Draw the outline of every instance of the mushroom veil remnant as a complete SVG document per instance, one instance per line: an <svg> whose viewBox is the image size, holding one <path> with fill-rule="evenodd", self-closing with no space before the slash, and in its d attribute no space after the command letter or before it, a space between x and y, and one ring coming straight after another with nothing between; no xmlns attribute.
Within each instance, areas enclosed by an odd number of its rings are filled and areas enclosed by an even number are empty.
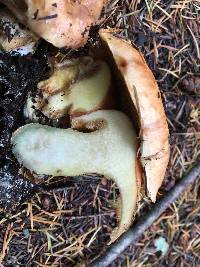
<svg viewBox="0 0 200 267"><path fill-rule="evenodd" d="M75 176L94 173L103 175L108 178L116 182L120 190L121 196L121 210L119 227L113 233L111 237L111 242L117 239L123 232L127 230L132 221L137 199L136 168L136 135L130 119L124 113L114 110L102 111L97 111L87 115L82 116L72 119L72 129L60 129L53 127L46 126L38 124L29 124L22 127L17 130L12 137L13 151L16 157L26 168L39 174L43 174L57 176ZM93 131L88 133L79 132L78 129Z"/></svg>

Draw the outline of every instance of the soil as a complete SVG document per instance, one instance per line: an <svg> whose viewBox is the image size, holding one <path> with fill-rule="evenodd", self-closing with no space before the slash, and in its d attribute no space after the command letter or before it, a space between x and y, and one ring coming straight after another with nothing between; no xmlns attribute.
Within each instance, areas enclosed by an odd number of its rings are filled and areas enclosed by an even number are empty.
<svg viewBox="0 0 200 267"><path fill-rule="evenodd" d="M23 176L18 174L20 168L11 151L10 143L10 139L13 132L15 130L19 127L25 124L23 113L24 104L26 100L28 93L35 90L38 81L47 77L49 69L47 62L47 53L46 49L47 45L40 45L33 56L27 56L11 55L7 53L0 53L0 127L0 170L1 174L0 179L2 184L8 174L9 179L7 187L7 196L12 199L12 203L21 203L22 199L26 198L25 190L27 193L27 197L30 195L29 190L29 183L23 179ZM2 207L7 211L11 211L16 205L12 206L10 202L6 203L3 197L6 189L2 186L0 188L0 198L4 200ZM23 187L25 191L20 196L19 191Z"/></svg>

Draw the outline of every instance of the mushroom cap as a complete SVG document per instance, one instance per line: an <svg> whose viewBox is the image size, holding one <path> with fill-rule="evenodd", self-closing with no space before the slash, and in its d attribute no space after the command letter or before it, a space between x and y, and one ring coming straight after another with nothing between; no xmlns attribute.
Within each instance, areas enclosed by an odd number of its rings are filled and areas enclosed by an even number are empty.
<svg viewBox="0 0 200 267"><path fill-rule="evenodd" d="M114 60L115 70L121 78L121 86L119 86L120 92L119 92L122 108L132 117L133 121L139 120L139 131L140 145L138 153L143 169L143 175L146 181L146 185L149 197L155 203L158 190L161 185L164 178L169 159L170 148L169 145L169 132L165 112L163 106L160 92L156 81L151 71L147 65L142 55L132 45L132 44L112 34L113 30L106 30L102 29L99 33L104 47L106 48L113 65ZM125 106L126 102L129 107ZM138 170L141 176L141 171Z"/></svg>
<svg viewBox="0 0 200 267"><path fill-rule="evenodd" d="M60 48L64 47L77 48L82 46L86 43L88 36L90 27L96 23L106 2L105 0L85 0L77 1L63 0L55 2L54 0L48 0L44 1L40 0L25 0L28 7L27 12L28 26L37 34L55 46Z"/></svg>

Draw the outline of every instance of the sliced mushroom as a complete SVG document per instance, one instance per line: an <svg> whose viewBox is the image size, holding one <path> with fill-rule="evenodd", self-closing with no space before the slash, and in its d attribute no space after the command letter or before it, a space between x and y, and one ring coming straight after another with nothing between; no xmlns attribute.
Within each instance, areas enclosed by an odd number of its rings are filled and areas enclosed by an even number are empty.
<svg viewBox="0 0 200 267"><path fill-rule="evenodd" d="M78 1L64 0L57 1L53 0L26 0L22 1L10 0L1 0L14 14L23 24L28 25L29 28L39 36L43 38L47 41L51 43L55 46L60 48L64 47L77 48L82 46L86 43L88 36L90 27L96 23L107 0L82 0ZM27 10L23 8L25 3L27 6Z"/></svg>
<svg viewBox="0 0 200 267"><path fill-rule="evenodd" d="M40 93L33 99L29 95L25 109L26 117L34 121L34 109L40 110L46 117L53 119L57 119L67 114L74 116L89 113L96 110L108 107L111 108L114 102L111 98L111 73L107 64L103 61L99 60L95 61L92 58L89 57L85 58L81 58L78 60L65 62L60 66L56 65L53 73L49 79L39 82L38 87Z"/></svg>
<svg viewBox="0 0 200 267"><path fill-rule="evenodd" d="M97 111L90 114L72 119L72 129L62 129L36 124L29 124L20 128L12 136L13 152L20 163L27 168L39 174L43 174L57 176L75 176L94 173L100 174L116 182L120 190L122 202L120 223L118 228L114 231L111 238L111 242L117 239L122 233L128 229L132 221L135 209L137 197L137 189L135 169L136 167L136 135L132 124L129 118L121 112L114 110L104 111ZM93 132L86 133L80 132L77 130L88 130Z"/></svg>
<svg viewBox="0 0 200 267"><path fill-rule="evenodd" d="M144 171L148 193L152 201L155 202L158 190L163 181L169 159L169 132L166 118L159 89L155 79L151 71L147 65L142 55L128 42L113 35L111 31L107 30L100 30L100 36L102 40L104 48L106 49L110 59L111 65L115 66L116 77L120 77L120 85L118 89L121 100L121 108L126 111L133 120L133 122L136 122L136 116L139 120L140 134L140 148L138 152Z"/></svg>
<svg viewBox="0 0 200 267"><path fill-rule="evenodd" d="M44 94L49 96L65 90L68 89L72 82L73 82L78 78L79 72L79 66L80 62L77 60L67 60L67 61L60 65L61 64L55 64L53 73L52 74L47 80L41 81L39 82L37 86L40 91Z"/></svg>

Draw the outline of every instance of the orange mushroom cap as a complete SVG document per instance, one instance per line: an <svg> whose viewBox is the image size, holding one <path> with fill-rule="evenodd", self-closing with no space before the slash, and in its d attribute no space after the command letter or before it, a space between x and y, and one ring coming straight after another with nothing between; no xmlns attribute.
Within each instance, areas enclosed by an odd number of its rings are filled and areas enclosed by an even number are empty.
<svg viewBox="0 0 200 267"><path fill-rule="evenodd" d="M151 71L147 65L143 57L132 45L132 44L118 37L116 37L112 34L113 30L106 30L102 29L99 34L105 46L111 54L118 70L126 86L124 87L120 87L120 90L127 90L129 101L129 103L132 103L139 119L140 129L140 141L139 156L143 167L148 193L152 201L155 202L158 190L161 185L164 178L169 159L169 153L170 149L169 144L169 132L165 112L163 106L160 92L156 81Z"/></svg>
<svg viewBox="0 0 200 267"><path fill-rule="evenodd" d="M47 41L51 43L55 46L60 48L64 47L73 48L77 48L83 46L87 41L90 27L96 24L97 20L98 20L103 8L107 1L105 0L82 0L78 1L64 0L54 1L56 0L29 0L19 1L18 3L13 0L1 0L14 14L21 22L27 26L34 32L39 36L43 38ZM27 11L24 7L24 3L27 5Z"/></svg>

